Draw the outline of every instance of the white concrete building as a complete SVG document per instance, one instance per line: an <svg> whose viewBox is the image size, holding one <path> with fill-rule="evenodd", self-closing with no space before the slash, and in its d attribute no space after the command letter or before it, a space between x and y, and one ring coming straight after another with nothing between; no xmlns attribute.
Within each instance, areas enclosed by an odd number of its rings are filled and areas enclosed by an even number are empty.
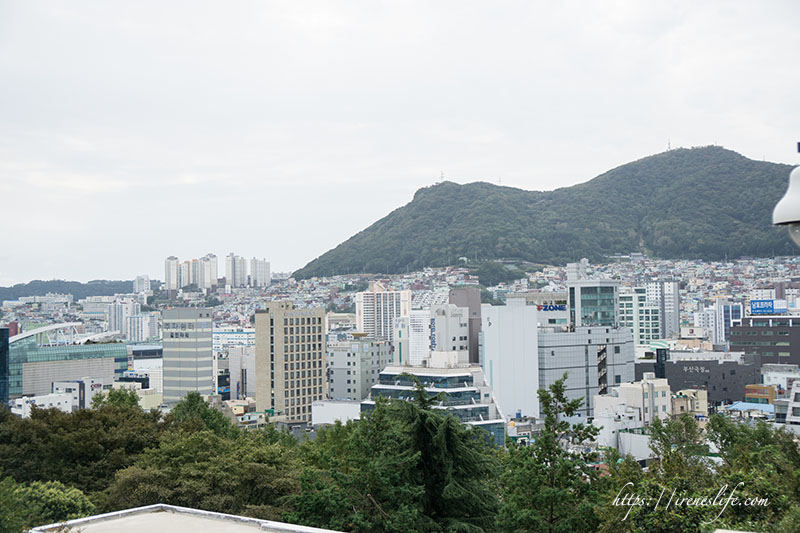
<svg viewBox="0 0 800 533"><path fill-rule="evenodd" d="M270 262L263 259L260 260L254 257L250 260L250 283L251 287L261 288L270 285L271 281L270 272Z"/></svg>
<svg viewBox="0 0 800 533"><path fill-rule="evenodd" d="M606 394L609 388L627 381L633 381L635 377L634 367L635 351L632 334L628 328L621 328L592 326L575 328L574 331L565 331L561 328L539 328L538 333L539 363L539 388L546 388L567 373L566 388L567 397L571 399L583 398L583 405L578 414L582 418L593 416L592 398L596 394Z"/></svg>
<svg viewBox="0 0 800 533"><path fill-rule="evenodd" d="M29 418L32 410L34 406L43 409L55 408L64 412L71 412L73 409L73 403L72 394L64 393L56 394L52 393L47 395L27 396L17 398L11 401L11 413L24 418Z"/></svg>
<svg viewBox="0 0 800 533"><path fill-rule="evenodd" d="M412 294L411 290L389 291L380 282L370 282L369 290L356 293L356 318L359 332L365 333L369 336L392 341L394 337L395 321L401 317L408 316L411 310Z"/></svg>
<svg viewBox="0 0 800 533"><path fill-rule="evenodd" d="M338 421L344 424L350 420L359 420L361 411L361 402L354 400L321 400L312 403L312 426L330 425L334 424Z"/></svg>
<svg viewBox="0 0 800 533"><path fill-rule="evenodd" d="M165 271L164 286L166 291L176 291L181 288L179 281L180 270L178 257L170 256L165 259Z"/></svg>
<svg viewBox="0 0 800 533"><path fill-rule="evenodd" d="M383 340L365 337L360 334L350 341L327 343L327 368L326 373L328 385L329 398L336 400L349 400L360 401L368 397L370 389L375 383L381 371L391 363L390 343Z"/></svg>
<svg viewBox="0 0 800 533"><path fill-rule="evenodd" d="M482 338L480 349L482 365L488 384L492 389L503 412L510 417L518 417L523 416L536 417L540 415L539 402L537 392L539 388L538 312L536 305L526 305L525 299L508 299L508 305L502 306L482 305L481 312L482 322L481 326Z"/></svg>
<svg viewBox="0 0 800 533"><path fill-rule="evenodd" d="M133 293L137 294L150 291L150 281L149 276L145 275L136 276L133 283Z"/></svg>
<svg viewBox="0 0 800 533"><path fill-rule="evenodd" d="M647 300L651 305L658 306L661 323L661 334L662 338L676 338L680 332L680 294L679 283L676 281L652 281L645 285Z"/></svg>
<svg viewBox="0 0 800 533"><path fill-rule="evenodd" d="M128 334L129 317L140 314L141 310L140 304L134 300L126 299L122 299L112 302L108 307L109 325L107 330L120 332L120 335L127 338Z"/></svg>
<svg viewBox="0 0 800 533"><path fill-rule="evenodd" d="M245 258L234 254L235 253L230 253L226 258L226 285L232 288L239 288L247 286L247 262Z"/></svg>
<svg viewBox="0 0 800 533"><path fill-rule="evenodd" d="M662 338L662 332L661 309L658 305L647 300L646 289L641 287L623 289L619 295L619 324L632 330L634 343L638 345L649 343Z"/></svg>
<svg viewBox="0 0 800 533"><path fill-rule="evenodd" d="M430 351L461 351L469 349L468 309L459 307L450 303L433 305L430 310Z"/></svg>
<svg viewBox="0 0 800 533"><path fill-rule="evenodd" d="M764 385L776 385L783 390L789 390L789 383L793 380L800 381L800 370L796 365L786 364L763 364L761 371Z"/></svg>
<svg viewBox="0 0 800 533"><path fill-rule="evenodd" d="M80 379L54 382L52 385L52 394L69 394L72 399L73 410L82 409L87 409L92 407L92 402L95 396L103 393L104 387L104 383L103 379L97 378L85 377Z"/></svg>

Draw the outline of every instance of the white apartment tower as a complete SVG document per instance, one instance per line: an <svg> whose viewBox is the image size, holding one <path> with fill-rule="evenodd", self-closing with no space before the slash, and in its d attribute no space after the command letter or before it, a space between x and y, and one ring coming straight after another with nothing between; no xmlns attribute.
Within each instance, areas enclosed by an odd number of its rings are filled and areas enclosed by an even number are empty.
<svg viewBox="0 0 800 533"><path fill-rule="evenodd" d="M133 284L133 293L137 294L150 291L150 281L149 276L145 275L135 277Z"/></svg>
<svg viewBox="0 0 800 533"><path fill-rule="evenodd" d="M372 337L392 341L394 337L394 329L396 320L401 317L408 316L411 310L412 292L409 290L389 291L380 282L370 282L369 291L356 293L356 313L358 330Z"/></svg>
<svg viewBox="0 0 800 533"><path fill-rule="evenodd" d="M226 258L226 284L232 288L236 288L245 287L247 283L247 263L245 258L244 258L231 253Z"/></svg>
<svg viewBox="0 0 800 533"><path fill-rule="evenodd" d="M619 324L632 330L634 343L638 345L646 344L662 338L662 324L660 307L647 299L645 287L625 288L619 296Z"/></svg>
<svg viewBox="0 0 800 533"><path fill-rule="evenodd" d="M139 303L133 300L117 300L109 304L108 308L109 324L108 331L119 331L122 336L128 337L128 318L132 316L140 314L141 307Z"/></svg>
<svg viewBox="0 0 800 533"><path fill-rule="evenodd" d="M197 392L204 396L214 394L214 384L212 342L212 317L210 308L173 308L163 312L163 396L165 404L174 405L190 392Z"/></svg>
<svg viewBox="0 0 800 533"><path fill-rule="evenodd" d="M165 289L169 291L176 291L180 288L179 283L179 261L177 257L173 256L169 256L165 261Z"/></svg>
<svg viewBox="0 0 800 533"><path fill-rule="evenodd" d="M251 287L261 288L270 285L270 263L264 259L260 260L254 257L250 260L250 283Z"/></svg>
<svg viewBox="0 0 800 533"><path fill-rule="evenodd" d="M680 296L679 283L676 281L653 281L646 284L645 288L648 302L659 307L661 319L662 338L677 338L680 333Z"/></svg>

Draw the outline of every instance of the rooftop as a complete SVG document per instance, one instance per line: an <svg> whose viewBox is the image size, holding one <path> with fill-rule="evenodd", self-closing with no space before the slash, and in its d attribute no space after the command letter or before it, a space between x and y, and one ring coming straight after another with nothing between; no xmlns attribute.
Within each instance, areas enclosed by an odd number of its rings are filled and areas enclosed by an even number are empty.
<svg viewBox="0 0 800 533"><path fill-rule="evenodd" d="M147 506L72 520L65 523L52 524L33 528L30 532L47 532L64 531L64 527L73 528L84 533L150 533L158 531L168 531L172 533L253 533L257 531L280 533L338 533L332 530L321 529L284 523L163 504Z"/></svg>

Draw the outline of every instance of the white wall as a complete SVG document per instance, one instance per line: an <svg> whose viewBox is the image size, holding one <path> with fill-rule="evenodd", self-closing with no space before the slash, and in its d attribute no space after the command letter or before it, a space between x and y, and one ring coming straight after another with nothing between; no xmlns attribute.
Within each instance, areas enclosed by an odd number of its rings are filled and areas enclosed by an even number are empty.
<svg viewBox="0 0 800 533"><path fill-rule="evenodd" d="M525 305L524 299L509 299L509 304L505 306L482 305L483 360L482 364L487 381L493 391L501 410L510 418L520 411L523 416L539 417L539 402L537 392L539 388L539 380L537 311L536 306Z"/></svg>

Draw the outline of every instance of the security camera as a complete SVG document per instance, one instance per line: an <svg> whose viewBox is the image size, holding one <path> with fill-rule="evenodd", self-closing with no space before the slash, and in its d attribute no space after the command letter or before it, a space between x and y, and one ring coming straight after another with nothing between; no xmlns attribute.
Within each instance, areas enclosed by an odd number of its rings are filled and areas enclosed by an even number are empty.
<svg viewBox="0 0 800 533"><path fill-rule="evenodd" d="M783 197L774 208L773 215L773 225L787 226L789 231L789 235L796 244L800 247L800 165L790 173L788 189ZM798 148L800 151L800 143L798 143Z"/></svg>

